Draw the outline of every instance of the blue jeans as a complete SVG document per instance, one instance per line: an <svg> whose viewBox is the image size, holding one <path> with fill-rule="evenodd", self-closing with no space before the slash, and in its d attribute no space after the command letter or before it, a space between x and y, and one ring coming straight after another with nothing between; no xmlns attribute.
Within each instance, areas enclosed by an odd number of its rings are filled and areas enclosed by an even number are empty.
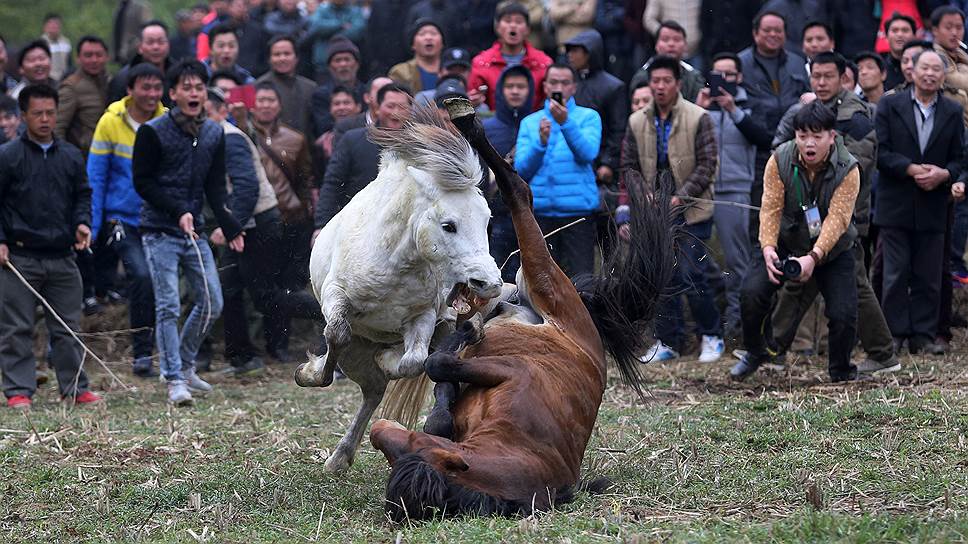
<svg viewBox="0 0 968 544"><path fill-rule="evenodd" d="M696 322L699 335L722 336L722 326L719 313L714 296L707 284L707 269L710 265L711 257L707 255L705 241L711 237L713 224L712 219L692 225L682 225L680 233L677 237L677 258L670 295L662 302L656 324L656 335L664 344L680 351L684 345L685 327L681 297L682 293L686 295L693 318Z"/></svg>
<svg viewBox="0 0 968 544"><path fill-rule="evenodd" d="M160 354L160 371L167 381L184 379L183 371L192 370L200 344L222 312L223 304L222 292L212 252L204 236L197 240L198 254L195 249L196 243L187 237L158 232L141 232L142 243L151 277L155 301L156 341ZM177 330L180 311L179 266L184 270L194 303L181 331Z"/></svg>
<svg viewBox="0 0 968 544"><path fill-rule="evenodd" d="M154 302L152 280L138 227L123 223L125 236L122 240L112 245L122 260L128 284L128 306L130 326L133 329L146 329L132 333L133 353L135 359L151 357L153 348L152 329L155 325Z"/></svg>

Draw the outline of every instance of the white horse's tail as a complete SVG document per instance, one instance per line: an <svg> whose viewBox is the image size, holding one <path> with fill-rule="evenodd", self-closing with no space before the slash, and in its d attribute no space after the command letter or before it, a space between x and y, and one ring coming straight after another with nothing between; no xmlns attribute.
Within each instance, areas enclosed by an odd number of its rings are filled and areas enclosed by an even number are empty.
<svg viewBox="0 0 968 544"><path fill-rule="evenodd" d="M392 421L396 421L410 429L415 431L416 424L431 390L432 382L426 374L422 372L419 376L395 380L391 382L385 395L381 417Z"/></svg>

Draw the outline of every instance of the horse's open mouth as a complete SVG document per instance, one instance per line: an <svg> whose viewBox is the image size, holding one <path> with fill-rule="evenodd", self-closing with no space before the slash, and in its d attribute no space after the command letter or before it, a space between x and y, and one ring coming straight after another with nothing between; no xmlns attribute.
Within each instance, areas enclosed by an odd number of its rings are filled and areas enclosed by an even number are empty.
<svg viewBox="0 0 968 544"><path fill-rule="evenodd" d="M455 284L447 298L447 305L453 307L459 315L464 315L471 311L472 307L479 307L484 305L488 299L480 297L471 290L464 282Z"/></svg>

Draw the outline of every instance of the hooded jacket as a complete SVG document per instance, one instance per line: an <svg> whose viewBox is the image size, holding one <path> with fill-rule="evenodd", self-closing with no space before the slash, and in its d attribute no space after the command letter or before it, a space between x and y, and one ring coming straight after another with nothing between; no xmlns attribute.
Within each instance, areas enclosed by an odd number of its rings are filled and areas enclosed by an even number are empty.
<svg viewBox="0 0 968 544"><path fill-rule="evenodd" d="M535 215L549 217L566 217L592 214L599 206L600 200L594 172L592 166L600 148L602 131L601 118L594 110L579 106L572 97L567 103L568 117L564 125L555 121L550 111L550 101L546 100L544 108L528 116L523 120L518 134L515 166L524 180L528 181L532 189ZM543 117L551 120L551 130L547 144L541 144L539 123Z"/></svg>
<svg viewBox="0 0 968 544"><path fill-rule="evenodd" d="M515 147L521 122L530 113L535 89L534 81L529 70L521 66L515 66L506 69L502 72L497 84L498 89L503 89L505 79L509 74L522 75L527 79L529 89L527 98L522 106L514 108L508 105L502 92L497 92L495 99L495 108L494 116L485 119L482 123L486 136L496 151L502 156L507 156ZM489 198L490 207L493 215L507 215L508 211L502 198Z"/></svg>
<svg viewBox="0 0 968 544"><path fill-rule="evenodd" d="M602 116L603 132L603 139L597 163L617 170L619 166L621 146L629 114L629 105L624 82L603 70L605 57L602 37L597 30L589 30L580 33L567 42L566 46L581 46L589 53L589 68L580 72L575 100L578 105L596 110Z"/></svg>
<svg viewBox="0 0 968 544"><path fill-rule="evenodd" d="M130 96L109 105L106 112L100 118L95 129L87 162L87 173L92 192L92 238L97 239L99 230L105 221L117 220L135 227L139 226L142 200L133 187L132 159L136 134L126 117L127 107L131 100ZM164 114L165 108L159 103L152 117L156 118Z"/></svg>

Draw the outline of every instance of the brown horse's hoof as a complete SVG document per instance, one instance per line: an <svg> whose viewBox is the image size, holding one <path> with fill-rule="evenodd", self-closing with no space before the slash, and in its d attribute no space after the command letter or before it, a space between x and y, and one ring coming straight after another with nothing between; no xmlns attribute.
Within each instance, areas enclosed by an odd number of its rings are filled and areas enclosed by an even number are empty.
<svg viewBox="0 0 968 544"><path fill-rule="evenodd" d="M304 387L326 387L332 384L334 379L333 372L324 373L323 371L317 372L313 372L306 368L309 363L304 363L298 366L294 374L294 379L297 385Z"/></svg>

